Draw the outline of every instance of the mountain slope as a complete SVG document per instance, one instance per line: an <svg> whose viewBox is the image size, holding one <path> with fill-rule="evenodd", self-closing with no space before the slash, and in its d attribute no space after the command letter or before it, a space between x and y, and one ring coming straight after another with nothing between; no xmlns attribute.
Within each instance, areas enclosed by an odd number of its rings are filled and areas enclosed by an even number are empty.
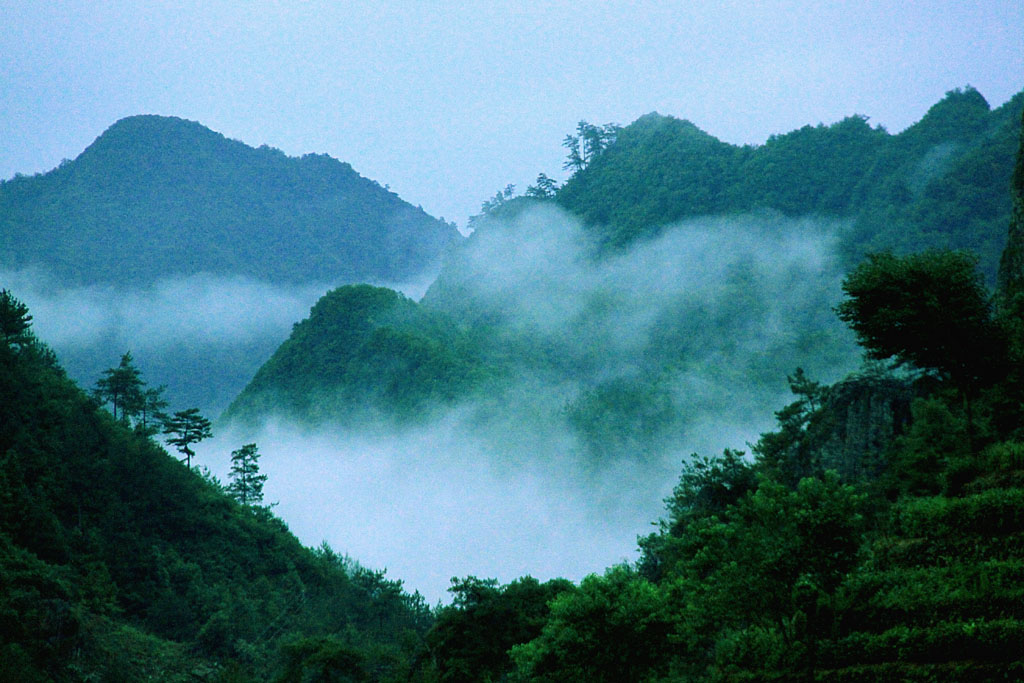
<svg viewBox="0 0 1024 683"><path fill-rule="evenodd" d="M310 317L296 324L291 335L262 367L225 413L224 420L257 420L271 413L316 422L323 420L353 422L378 414L401 418L449 403L478 384L485 373L472 359L472 350L445 317L433 314L396 291L367 285L348 285L326 293L311 310Z"/></svg>
<svg viewBox="0 0 1024 683"><path fill-rule="evenodd" d="M301 677L305 668L337 669L365 681L372 669L379 680L408 680L404 666L414 655L431 617L421 597L404 594L400 585L324 548L314 551L305 548L267 508L240 506L214 481L186 467L154 443L102 409L66 378L45 346L34 340L14 342L0 337L0 667L4 680L34 681L133 680L270 680L277 671Z"/></svg>
<svg viewBox="0 0 1024 683"><path fill-rule="evenodd" d="M933 247L968 248L979 254L985 275L994 279L1010 209L1006 193L1014 163L1024 92L994 111L975 89L952 90L917 123L895 136L869 125L865 116L852 116L832 125L807 126L783 135L774 135L761 146L735 146L719 141L687 121L651 113L619 131L615 141L570 178L557 193L555 201L582 218L600 242L616 248L658 234L666 225L695 216L769 210L792 216L818 216L853 220L854 228L845 241L850 266L867 251L891 248L907 252Z"/></svg>
<svg viewBox="0 0 1024 683"><path fill-rule="evenodd" d="M45 174L0 183L0 268L15 269L37 266L69 284L145 284L162 277L200 273L243 275L272 282L343 282L364 279L402 281L435 267L442 251L459 237L455 227L428 216L343 163L321 154L292 158L266 146L254 149L192 122L172 117L145 115L118 120L78 157Z"/></svg>

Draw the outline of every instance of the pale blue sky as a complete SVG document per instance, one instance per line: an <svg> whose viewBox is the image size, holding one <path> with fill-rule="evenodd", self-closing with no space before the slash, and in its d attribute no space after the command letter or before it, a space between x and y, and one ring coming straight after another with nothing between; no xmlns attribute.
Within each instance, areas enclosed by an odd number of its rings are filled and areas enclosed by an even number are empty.
<svg viewBox="0 0 1024 683"><path fill-rule="evenodd" d="M561 139L581 120L627 124L650 110L689 119L718 138L735 143L762 143L768 135L860 113L895 133L918 119L950 89L972 84L996 107L1024 87L1024 3L1017 0L852 1L592 2L276 2L193 0L166 2L0 0L0 178L51 169L63 158L74 158L115 120L138 112L182 116L252 145L269 144L293 155L325 151L434 214L464 223L483 201L509 182L523 189L541 172L563 179Z"/></svg>

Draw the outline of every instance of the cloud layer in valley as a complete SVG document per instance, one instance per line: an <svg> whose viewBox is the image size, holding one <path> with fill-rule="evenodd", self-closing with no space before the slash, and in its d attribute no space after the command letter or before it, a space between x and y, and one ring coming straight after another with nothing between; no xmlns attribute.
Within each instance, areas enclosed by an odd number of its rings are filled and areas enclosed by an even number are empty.
<svg viewBox="0 0 1024 683"><path fill-rule="evenodd" d="M227 475L230 450L255 441L264 455L268 499L306 545L324 542L372 567L382 567L433 602L443 598L450 577L472 575L508 581L527 573L542 579L560 575L574 579L635 556L636 536L650 532L678 475L680 463L693 452L712 455L727 447L743 448L772 426L773 412L790 400L785 375L803 364L814 379L835 380L856 366L856 352L831 310L839 298L840 269L835 247L840 225L773 215L702 219L675 226L625 252L596 258L581 227L566 214L544 208L474 234L446 277L458 285L453 301L432 290L425 304L494 314L488 320L501 319L496 334L528 339L532 350L543 349L544 362L526 361L500 393L464 401L429 423L414 428L303 429L274 419L256 429L226 431L205 448L208 463L219 476ZM581 434L566 418L573 404L588 392L622 378L639 383L656 382L666 390L680 416L679 424L643 459L628 452L628 440L595 467Z"/></svg>
<svg viewBox="0 0 1024 683"><path fill-rule="evenodd" d="M124 351L131 351L137 366L151 385L167 385L173 409L195 405L214 416L233 398L288 335L294 323L307 316L311 306L329 288L329 284L277 285L240 276L228 277L203 274L162 279L143 289L129 289L106 286L66 287L38 269L0 272L0 285L30 306L36 335L52 347L72 377L85 387L91 387L104 368L115 366ZM381 283L404 291L411 296L421 296L430 281L399 284Z"/></svg>

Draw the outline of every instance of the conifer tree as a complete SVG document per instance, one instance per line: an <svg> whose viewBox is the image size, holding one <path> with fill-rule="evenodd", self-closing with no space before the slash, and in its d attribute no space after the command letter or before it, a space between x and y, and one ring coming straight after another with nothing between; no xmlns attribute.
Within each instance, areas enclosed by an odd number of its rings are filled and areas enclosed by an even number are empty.
<svg viewBox="0 0 1024 683"><path fill-rule="evenodd" d="M143 395L142 387L146 384L141 380L141 373L134 365L130 350L122 356L118 367L105 370L102 377L97 381L94 394L102 403L111 402L113 409L113 415L117 420L119 408L121 413L120 417L125 420L139 414Z"/></svg>
<svg viewBox="0 0 1024 683"><path fill-rule="evenodd" d="M227 487L227 492L240 503L245 506L257 505L263 501L263 486L268 476L259 473L258 461L260 454L255 443L249 443L232 452L231 456L232 466L229 474L231 481Z"/></svg>
<svg viewBox="0 0 1024 683"><path fill-rule="evenodd" d="M14 297L9 290L3 288L0 292L0 333L7 345L24 345L30 338L31 334L29 330L32 318L26 305Z"/></svg>
<svg viewBox="0 0 1024 683"><path fill-rule="evenodd" d="M190 445L212 436L211 425L210 421L199 414L198 407L177 412L165 421L163 433L175 435L166 441L177 448L185 457L187 467L191 468L191 458L196 454L191 450Z"/></svg>
<svg viewBox="0 0 1024 683"><path fill-rule="evenodd" d="M166 421L167 415L161 411L169 405L167 401L163 399L162 395L166 388L165 384L155 388L150 388L141 392L137 415L138 419L136 427L148 436L154 435L159 429L158 424Z"/></svg>

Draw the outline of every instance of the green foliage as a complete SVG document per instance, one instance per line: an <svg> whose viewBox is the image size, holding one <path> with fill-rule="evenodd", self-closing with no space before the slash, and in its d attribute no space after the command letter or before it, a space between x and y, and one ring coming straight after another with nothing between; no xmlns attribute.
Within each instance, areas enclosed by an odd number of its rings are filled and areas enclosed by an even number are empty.
<svg viewBox="0 0 1024 683"><path fill-rule="evenodd" d="M225 413L225 419L252 419L273 411L316 422L326 419L354 422L380 414L403 419L438 404L449 404L473 390L485 376L460 332L446 317L426 310L394 290L364 285L350 285L333 290L322 297L312 309L309 318L295 325L292 333Z"/></svg>
<svg viewBox="0 0 1024 683"><path fill-rule="evenodd" d="M373 680L366 667L365 656L357 649L347 646L335 638L328 636L315 638L303 638L285 644L282 649L286 659L285 669L281 675L275 679L278 683L304 683L308 681L315 681L325 683L351 683Z"/></svg>
<svg viewBox="0 0 1024 683"><path fill-rule="evenodd" d="M504 680L514 666L507 653L514 646L529 642L538 636L549 615L549 603L572 586L568 581L556 579L542 584L528 575L501 587L495 580L482 580L472 576L464 579L453 579L450 591L453 595L452 604L439 610L434 625L425 637L431 651L440 681L466 683Z"/></svg>
<svg viewBox="0 0 1024 683"><path fill-rule="evenodd" d="M989 295L976 268L976 259L965 252L929 251L902 257L886 253L872 255L844 279L843 289L847 297L837 308L838 316L851 327L870 356L879 359L894 357L902 363L911 363L920 368L934 370L951 379L964 391L972 391L993 378L1006 354L1002 335L995 322Z"/></svg>
<svg viewBox="0 0 1024 683"><path fill-rule="evenodd" d="M141 412L143 401L143 389L144 383L141 379L141 374L134 364L130 351L123 354L118 367L105 370L102 377L97 381L94 396L102 403L112 403L114 419L118 419L118 409L121 408L121 418L125 421Z"/></svg>
<svg viewBox="0 0 1024 683"><path fill-rule="evenodd" d="M510 655L517 665L513 680L546 681L579 681L608 682L649 680L665 670L674 622L666 596L654 585L626 566L610 568L603 576L590 575L574 590L563 592L550 603L550 616L539 637L526 644L513 647Z"/></svg>
<svg viewBox="0 0 1024 683"><path fill-rule="evenodd" d="M210 481L181 466L146 436L115 419L66 379L36 344L21 349L0 346L0 661L17 680L215 680L268 680L289 661L279 647L288 640L344 634L345 644L370 663L373 680L404 679L420 650L431 616L421 597L405 594L400 584L324 549L316 552L303 548L282 523L263 508L243 509Z"/></svg>
<svg viewBox="0 0 1024 683"><path fill-rule="evenodd" d="M263 499L263 487L268 475L260 474L258 462L260 454L255 443L245 445L231 453L231 469L229 475L231 481L224 490L243 506L252 506L259 505Z"/></svg>
<svg viewBox="0 0 1024 683"><path fill-rule="evenodd" d="M756 473L740 451L726 449L721 457L711 458L694 455L683 463L683 471L671 497L666 500L668 517L660 522L659 532L638 539L642 553L638 568L644 576L652 580L659 580L680 562L692 556L699 546L698 528L709 520L722 515L731 507L756 489L757 483Z"/></svg>
<svg viewBox="0 0 1024 683"><path fill-rule="evenodd" d="M0 335L7 346L20 346L31 340L30 330L32 318L26 305L14 297L8 289L1 289L0 294Z"/></svg>
<svg viewBox="0 0 1024 683"><path fill-rule="evenodd" d="M171 445L175 446L185 457L186 467L191 468L191 458L196 454L189 446L212 436L211 422L200 414L198 408L189 408L175 413L164 422L164 434L174 435L166 440Z"/></svg>
<svg viewBox="0 0 1024 683"><path fill-rule="evenodd" d="M172 117L134 116L117 121L76 159L45 174L0 183L0 214L6 218L0 239L0 265L10 270L38 266L58 279L78 284L115 283L148 284L161 277L200 273L239 274L269 282L334 282L370 279L402 282L436 265L444 249L460 238L454 226L433 218L345 164L322 154L291 158L268 146L254 149L195 123Z"/></svg>

